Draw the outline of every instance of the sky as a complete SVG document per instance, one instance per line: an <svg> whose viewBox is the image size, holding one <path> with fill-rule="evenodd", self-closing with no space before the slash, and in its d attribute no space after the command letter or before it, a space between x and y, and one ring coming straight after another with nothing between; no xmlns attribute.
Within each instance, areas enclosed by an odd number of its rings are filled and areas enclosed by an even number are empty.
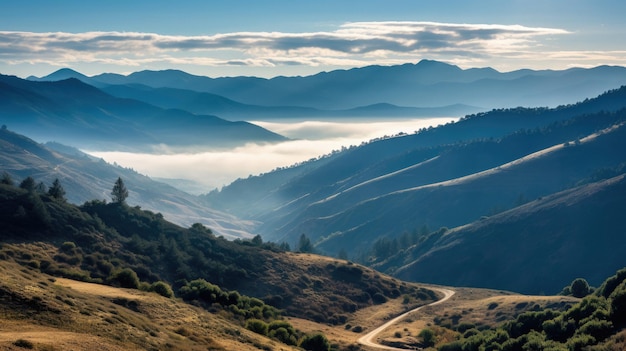
<svg viewBox="0 0 626 351"><path fill-rule="evenodd" d="M88 75L110 72L125 74L141 70L180 69L194 74L214 77L248 75L264 77L306 75L337 69L347 69L375 64L390 65L430 59L455 64L463 68L490 66L502 72L523 68L542 69L561 69L605 65L626 65L626 1L620 0L379 0L340 1L336 0L226 0L220 1L198 0L187 1L135 0L82 1L68 0L0 0L0 73L21 76L43 76L66 66Z"/></svg>

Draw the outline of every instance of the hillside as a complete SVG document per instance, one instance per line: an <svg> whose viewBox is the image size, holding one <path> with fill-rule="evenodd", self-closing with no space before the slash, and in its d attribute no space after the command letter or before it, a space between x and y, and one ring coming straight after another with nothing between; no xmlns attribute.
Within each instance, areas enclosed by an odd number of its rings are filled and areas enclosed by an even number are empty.
<svg viewBox="0 0 626 351"><path fill-rule="evenodd" d="M261 222L260 233L270 240L296 242L300 234L305 233L316 242L322 237L328 237L328 247L335 247L329 254L335 254L343 246L354 254L367 240L350 241L342 244L333 240L351 231L353 235L372 240L390 234L398 236L404 231L412 231L425 225L432 229L461 225L498 210L514 207L518 200L527 201L573 185L599 168L612 167L624 161L619 145L622 126L575 148L550 148L575 141L624 120L624 111L613 112L625 107L626 88L622 88L584 102L555 109L521 109L500 110L468 116L456 123L420 131L415 134L375 141L287 170L282 170L235 182L218 192L212 192L205 197L210 206ZM439 183L462 178L462 185L439 187ZM484 185L496 179L500 187L515 187L504 193L497 187ZM542 150L554 150L541 158L527 156ZM498 169L504 165L515 161L504 173ZM545 166L545 175L535 171ZM529 178L526 182L525 177L541 177L542 181ZM479 196L481 203L474 201Z"/></svg>
<svg viewBox="0 0 626 351"><path fill-rule="evenodd" d="M0 123L40 141L54 141L86 149L111 150L135 150L152 151L156 145L168 145L172 147L190 147L195 146L214 147L231 147L251 142L273 142L286 140L281 136L246 122L231 122L211 115L196 115L182 110L164 109L135 100L118 98L112 96L75 78L52 82L37 82L20 79L16 77L0 75Z"/></svg>
<svg viewBox="0 0 626 351"><path fill-rule="evenodd" d="M231 215L211 209L195 197L163 183L155 181L132 170L109 164L103 160L94 158L75 149L57 144L42 145L24 136L5 129L0 129L0 172L7 172L17 183L30 176L49 187L57 178L65 190L67 199L72 203L79 204L96 199L104 200L109 199L112 187L117 178L121 177L130 191L129 204L142 206L146 209L163 214L169 220L187 227L195 223L202 223L212 228L217 234L232 238L252 237L250 223L239 220Z"/></svg>
<svg viewBox="0 0 626 351"><path fill-rule="evenodd" d="M256 238L250 241L228 241L214 236L208 228L198 225L185 229L164 221L160 216L121 204L106 204L96 201L77 207L45 195L3 184L0 188L0 223L3 227L0 249L0 270L4 278L0 284L0 317L3 327L0 331L0 347L12 350L16 347L31 347L43 350L69 349L86 350L96 347L106 350L138 349L215 350L293 349L289 346L303 341L321 331L333 342L332 350L360 350L356 342L366 331L372 330L391 317L438 298L429 287L400 281L347 261L312 255L283 252L281 247ZM624 291L622 270L601 285L595 294L577 303L577 298L517 295L510 292L454 288L456 293L450 302L416 311L378 336L378 342L388 345L429 346L421 330L431 330L439 347L451 342L466 343L472 335L480 335L480 343L528 343L526 333L536 327L535 318L554 319L554 324L571 315L577 335L591 335L582 341L573 338L569 329L560 337L547 327L543 342L582 342L586 345L620 346ZM488 337L490 330L507 329L506 336L493 340ZM257 329L253 325L268 326L273 333ZM177 299L171 299L170 283ZM288 317L281 316L278 305Z"/></svg>
<svg viewBox="0 0 626 351"><path fill-rule="evenodd" d="M39 272L33 268L27 269L9 261L0 261L0 268L3 278L0 288L1 313L0 350L23 350L29 348L37 350L97 350L114 351L137 350L257 350L264 348L291 350L295 348L264 337L245 329L237 322L195 306L161 296L157 294L128 289L115 288L54 277Z"/></svg>
<svg viewBox="0 0 626 351"><path fill-rule="evenodd" d="M459 286L493 287L530 294L556 293L569 282L578 277L584 277L592 286L599 286L606 277L626 264L622 254L626 248L626 240L623 229L625 219L620 215L626 209L626 180L624 174L610 179L584 185L541 198L510 210L466 225L431 235L422 242L374 265L379 270L392 272L401 279Z"/></svg>
<svg viewBox="0 0 626 351"><path fill-rule="evenodd" d="M216 289L197 279L203 279L229 292L237 291L241 294L263 299L267 304L282 309L289 315L332 324L342 324L350 314L362 308L407 294L416 303L436 299L435 293L421 288L414 284L401 282L370 269L341 260L285 252L283 246L262 242L259 237L249 240L229 241L213 234L211 230L198 223L187 229L165 221L161 215L122 204L94 200L78 207L46 195L8 185L0 185L0 223L2 227L2 257L27 265L39 267L42 272L87 281L138 287L139 282L150 284L163 280L173 287L175 294L210 305L215 302L214 294L194 295L193 291L202 291L206 288ZM119 278L122 271L136 275L136 281ZM313 300L317 303L306 303Z"/></svg>
<svg viewBox="0 0 626 351"><path fill-rule="evenodd" d="M267 79L252 77L228 77L212 78L192 75L179 70L149 71L136 72L126 76L115 74L103 74L87 78L92 85L129 85L138 84L156 88L174 88L214 94L245 104L263 106L293 106L326 110L345 110L382 103L408 107L435 108L459 104L478 107L484 110L517 106L555 106L585 99L626 83L626 71L623 67L601 66L587 69L575 68L564 70L520 70L509 72L499 72L490 68L462 69L456 66L429 60L423 60L417 63L389 66L370 66L345 70L339 70L301 77L278 77ZM53 74L40 80L56 80L67 76L67 71L62 74ZM74 77L86 79L77 73Z"/></svg>
<svg viewBox="0 0 626 351"><path fill-rule="evenodd" d="M289 170L290 178L285 170L239 181L206 196L207 203L234 214L260 222L258 229L265 239L297 245L302 234L306 235L320 252L334 256L342 252L352 259L369 264L383 262L379 268L391 272L411 261L385 262L389 256L425 239L430 232L442 233L437 229L461 226L590 181L605 179L618 175L626 160L625 98L625 87L582 102L553 109L508 109L468 116L456 123L420 131L416 134L374 141ZM626 263L617 259L594 275L580 267L585 264L575 259L567 261L568 272L558 279L547 279L548 262L543 280L520 280L518 286L504 278L522 274L523 265L511 265L511 271L496 281L488 274L477 274L471 285L493 287L533 293L548 292L554 293L578 272L586 271L589 279L598 282L611 271ZM413 266L423 272L438 272L438 263L430 265L416 264L405 269L403 278L442 283L445 278L410 273ZM545 215L537 220L536 234L544 236L560 224ZM582 248L593 231L590 227L580 227L579 235L570 245ZM582 201L581 208L589 208L590 221L599 225L605 219L593 210L595 203ZM590 259L600 260L602 250L615 252L609 240L600 243ZM510 255L519 253L511 262L523 262L533 257L532 250L511 252L499 247ZM510 235L520 241L526 234L518 229ZM442 250L437 262L441 263L447 259ZM463 281L449 280L449 284L466 285ZM466 267L479 273L478 261L476 266ZM485 244L477 239L476 250ZM458 270L449 277L462 277ZM606 196L620 196L615 190Z"/></svg>

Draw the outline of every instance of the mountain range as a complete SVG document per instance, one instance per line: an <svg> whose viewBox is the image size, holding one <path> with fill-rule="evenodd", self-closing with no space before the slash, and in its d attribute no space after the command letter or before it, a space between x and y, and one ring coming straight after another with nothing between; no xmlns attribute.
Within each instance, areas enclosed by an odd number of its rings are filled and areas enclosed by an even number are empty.
<svg viewBox="0 0 626 351"><path fill-rule="evenodd" d="M420 116L430 113L440 116L455 111L459 115L489 110L495 108L552 106L567 104L597 95L626 83L626 68L617 66L602 66L591 68L573 68L565 70L533 70L525 69L508 72L499 72L491 68L462 69L457 66L430 60L423 60L417 63L389 66L370 66L345 70L339 70L301 77L277 77L269 79L254 77L228 77L212 78L193 75L177 70L135 72L126 76L108 73L89 77L67 69L57 71L46 77L28 77L33 80L55 80L76 78L95 86L103 88L115 86L108 91L117 96L157 101L164 91L148 92L146 87L186 90L191 92L184 93L179 91L167 97L162 103L161 107L185 109L195 113L226 114L245 120L248 114L256 118L272 116L310 117L315 114L342 116L376 115L380 117L396 114ZM232 101L251 106L236 106ZM380 109L380 104L388 104L385 109ZM367 106L379 106L373 109Z"/></svg>
<svg viewBox="0 0 626 351"><path fill-rule="evenodd" d="M247 122L230 122L215 116L194 114L182 110L161 108L140 101L115 97L104 92L75 78L50 82L35 82L11 76L0 75L0 123L40 141L52 141L92 150L135 150L150 151L159 145L167 145L173 148L185 148L201 146L208 148L232 147L252 142L262 143L284 141L286 138Z"/></svg>
<svg viewBox="0 0 626 351"><path fill-rule="evenodd" d="M250 116L324 115L327 111L367 111L383 115L406 105L408 109L479 106L499 107L488 111L469 114L456 122L420 130L414 134L381 138L262 175L240 179L227 186L191 200L195 206L213 211L210 218L225 218L222 228L233 224L234 232L260 234L263 239L298 247L301 239L310 239L316 251L328 255L346 257L410 279L434 279L423 272L435 268L422 262L443 262L449 253L459 256L459 248L470 250L462 255L478 255L495 234L474 235L458 228L495 228L486 224L497 215L529 205L541 207L542 200L566 190L585 192L590 183L603 188L620 183L604 181L623 174L626 145L626 87L606 90L624 83L624 67L602 67L556 71L521 70L504 74L491 69L464 69L434 61L422 61L417 64L385 67L375 66L303 77L251 78L213 78L194 76L181 71L139 72L126 76L110 74L88 77L71 70L61 70L47 77L25 80L3 76L7 93L3 97L8 111L16 110L32 119L28 126L49 127L61 120L73 126L93 126L93 133L109 133L101 139L125 146L130 134L142 146L161 140L164 144L175 143L202 115L183 110L219 110L232 116L247 110ZM569 268L557 278L527 278L523 286L484 274L480 259L436 282L464 284L463 277L473 277L472 285L512 289L528 293L553 292L571 281L580 264L573 252L584 246L587 229L570 243ZM133 111L166 113L163 118L140 117L154 129L122 128ZM543 224L535 230L555 232L551 216L542 217L543 211L519 211ZM625 262L616 259L595 273L586 272L594 285ZM282 137L256 128L264 137L237 140L280 141ZM595 197L577 196L580 208L592 207ZM589 210L588 224L603 223L600 212ZM510 235L514 243L524 232L512 221L507 228L518 228ZM60 108L73 110L71 114L58 113L51 118L57 96ZM455 247L448 239L461 242L477 238L473 244ZM499 108L504 104L515 106L527 104L554 106ZM519 262L532 256L528 250L520 250ZM601 193L619 197L621 187ZM522 275L517 264L506 275ZM107 190L115 179L107 179L100 188ZM622 244L620 236L611 238L617 248ZM589 93L602 88L605 92L595 97ZM598 250L610 250L606 240ZM606 222L613 231L620 223ZM548 234L535 239L540 246ZM568 207L556 206L557 210L565 214ZM565 99L581 102L564 104Z"/></svg>
<svg viewBox="0 0 626 351"><path fill-rule="evenodd" d="M421 271L435 270L436 265L410 264L427 258L414 253L400 258L393 264L383 263L389 257L376 257L372 253L377 239L398 239L405 233L417 232L424 227L435 233L439 227L453 228L466 225L546 196L590 182L602 174L606 177L619 175L626 161L626 108L626 86L576 104L551 108L528 108L500 109L465 117L459 122L422 130L415 134L379 140L296 167L238 181L205 196L208 205L260 223L258 229L265 238L295 245L304 232L321 252L335 256L342 251L361 262L379 263L390 273L403 266L402 277L425 278ZM477 276L472 285L514 289L530 293L554 290L575 278L578 256L572 254L564 265L572 269L549 283L539 279L518 286L509 281L497 280L482 271L482 266L463 265L464 269L438 276L437 283L453 284L463 277ZM423 245L416 251L433 259L453 261L442 248L451 245L444 239L425 250ZM618 235L612 243L607 238L592 257L599 260L599 251L611 250L624 244L623 236ZM595 282L625 262L620 258L588 278ZM471 235L474 251L456 257L479 255L481 248L490 247L477 235ZM597 226L604 221L591 209L586 220ZM585 247L582 238L591 235L587 230L567 247ZM538 220L550 232L550 215ZM609 196L623 196L622 188L616 188ZM539 237L549 240L550 236L537 227ZM593 208L594 202L582 200L581 206ZM619 224L606 224L609 231L618 230ZM518 240L523 233L509 234ZM464 230L453 237L468 235ZM496 240L485 234L485 240ZM518 264L515 269L528 268ZM519 257L531 257L528 252Z"/></svg>

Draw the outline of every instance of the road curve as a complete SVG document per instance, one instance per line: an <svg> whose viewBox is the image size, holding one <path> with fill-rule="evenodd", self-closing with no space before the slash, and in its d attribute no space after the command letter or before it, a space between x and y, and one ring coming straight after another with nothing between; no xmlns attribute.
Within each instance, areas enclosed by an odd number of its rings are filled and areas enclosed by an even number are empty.
<svg viewBox="0 0 626 351"><path fill-rule="evenodd" d="M444 302L450 298L455 294L455 291L448 289L440 288L436 288L430 287L429 289L435 290L440 292L444 294L443 298L430 304L424 305L417 308L404 313L392 319L384 324L358 339L357 342L362 345L376 348L385 350L406 351L407 349L400 348L377 344L374 340L377 336L381 332L405 317L409 314L418 311L423 308L429 306L433 306Z"/></svg>

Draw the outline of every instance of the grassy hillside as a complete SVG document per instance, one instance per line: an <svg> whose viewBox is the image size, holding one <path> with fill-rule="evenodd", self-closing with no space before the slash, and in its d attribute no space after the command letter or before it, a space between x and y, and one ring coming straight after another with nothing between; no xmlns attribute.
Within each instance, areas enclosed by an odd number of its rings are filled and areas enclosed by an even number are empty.
<svg viewBox="0 0 626 351"><path fill-rule="evenodd" d="M281 308L287 314L321 322L339 324L344 323L348 315L362 308L406 295L417 305L437 298L434 293L380 274L370 269L341 260L331 260L309 255L288 253L276 244L264 243L259 239L230 241L216 236L205 226L197 224L188 229L167 222L161 215L122 204L93 201L78 207L46 195L9 185L0 185L0 222L4 229L2 233L2 257L35 267L46 273L85 281L124 286L149 288L160 280L170 284L177 296L194 288L213 289L213 284L226 294L235 292L264 300L269 312L274 308ZM215 302L230 305L209 296L188 294L189 298L209 306ZM211 284L200 283L198 279L202 279Z"/></svg>
<svg viewBox="0 0 626 351"><path fill-rule="evenodd" d="M24 267L3 259L0 263L0 271L3 278L0 286L0 350L20 350L29 349L53 351L72 350L106 350L111 351L134 350L257 350L261 349L292 350L296 349L275 340L271 340L246 329L238 322L220 314L210 313L204 309L152 293L135 290L115 288L50 276L30 267Z"/></svg>

